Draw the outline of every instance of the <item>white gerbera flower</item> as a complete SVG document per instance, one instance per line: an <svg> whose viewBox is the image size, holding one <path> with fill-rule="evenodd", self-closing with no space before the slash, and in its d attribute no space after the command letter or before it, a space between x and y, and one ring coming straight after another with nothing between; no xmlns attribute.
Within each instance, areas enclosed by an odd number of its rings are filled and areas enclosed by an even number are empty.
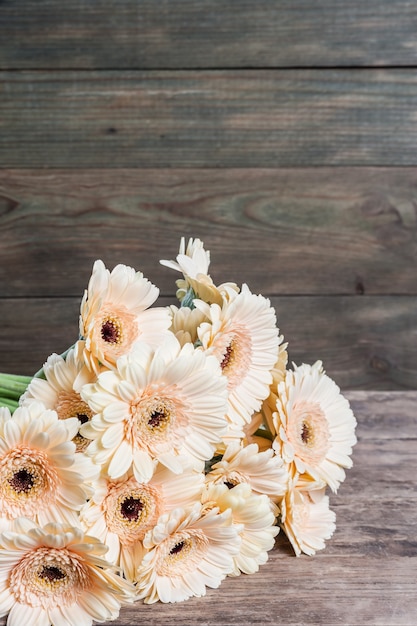
<svg viewBox="0 0 417 626"><path fill-rule="evenodd" d="M0 571L0 617L9 613L7 622L8 626L27 625L46 626L91 626L93 620L101 622L117 619L121 605L134 600L134 588L118 574L102 556L106 549L96 538L86 535L77 527L69 527L51 523L42 528L22 517L14 523L13 530L0 535L1 566Z"/></svg>
<svg viewBox="0 0 417 626"><path fill-rule="evenodd" d="M274 447L284 460L294 468L291 473L308 474L315 480L324 481L335 492L345 477L344 468L351 468L352 462L349 456L352 452L352 447L356 442L355 432L356 420L346 398L341 394L338 386L323 372L320 360L313 365L303 365L287 372L285 379L278 385L277 410L273 417L277 436L274 442Z"/></svg>
<svg viewBox="0 0 417 626"><path fill-rule="evenodd" d="M224 302L222 307L216 304L210 306L199 300L195 300L195 306L205 314L209 321L200 325L198 333L203 349L217 358L221 366L223 374L227 379L229 396L228 416L232 423L242 426L250 422L252 414L260 408L262 401L269 395L269 386L272 381L271 371L276 362L279 343L281 339L278 335L275 311L270 305L270 301L262 296L251 293L247 285L243 285L241 293L237 295L230 301Z"/></svg>
<svg viewBox="0 0 417 626"><path fill-rule="evenodd" d="M180 279L176 281L178 288L176 296L181 301L183 301L190 287L193 293L192 300L195 296L208 303L216 303L221 304L224 298L228 299L230 295L239 292L238 286L234 283L225 283L216 287L208 273L210 262L210 252L204 249L204 243L199 239L189 239L187 246L185 246L185 238L182 236L179 251L175 261L161 260L160 264L183 273L184 279Z"/></svg>
<svg viewBox="0 0 417 626"><path fill-rule="evenodd" d="M152 477L157 460L177 474L183 471L182 455L195 461L197 468L211 458L227 426L225 415L227 404L226 383L215 358L211 357L187 344L182 348L172 334L169 341L155 351L145 344L141 344L134 352L119 359L115 370L100 374L96 384L83 386L82 396L96 412L91 421L80 428L83 435L94 440L87 449L97 463L105 464L110 478L118 478L132 468L138 482L147 482Z"/></svg>
<svg viewBox="0 0 417 626"><path fill-rule="evenodd" d="M295 486L299 477L295 476L285 497L281 503L281 525L291 544L297 556L303 553L313 556L317 550L324 549L326 540L331 537L335 529L335 513L329 509L329 499L324 489L304 491Z"/></svg>
<svg viewBox="0 0 417 626"><path fill-rule="evenodd" d="M81 523L89 533L97 537L110 548L106 556L109 561L121 567L124 574L130 580L134 580L136 572L144 554L143 541L145 534L155 526L160 515L179 506L190 506L200 499L204 483L204 475L189 468L180 475L174 474L160 465L148 483L140 483L131 475L115 481L103 478L96 484L94 496L85 506L81 513Z"/></svg>
<svg viewBox="0 0 417 626"><path fill-rule="evenodd" d="M169 308L172 318L171 330L174 334L182 346L188 343L196 344L198 337L198 328L201 323L206 320L204 314L196 308L192 309L187 307L183 307L179 308L171 304L170 309Z"/></svg>
<svg viewBox="0 0 417 626"><path fill-rule="evenodd" d="M216 484L223 483L229 487L244 483L248 483L255 494L267 494L274 502L284 495L287 489L288 475L281 458L277 456L271 448L260 453L256 444L245 445L237 443L232 443L227 448L221 460L212 465L210 472L206 476L206 482Z"/></svg>
<svg viewBox="0 0 417 626"><path fill-rule="evenodd" d="M194 596L203 596L206 592L206 587L217 588L225 577L233 571L233 558L239 552L241 540L239 534L240 526L232 524L231 509L219 514L218 509L204 510L201 504L197 503L192 509L178 508L162 516L153 530L148 532L143 541L147 551L137 573L137 588L140 599L144 599L145 603L153 603L159 600L163 602L179 602Z"/></svg>
<svg viewBox="0 0 417 626"><path fill-rule="evenodd" d="M240 526L241 547L238 554L234 556L234 568L230 575L238 576L241 572L249 574L259 571L259 566L267 562L268 558L268 551L274 547L275 538L280 529L275 525L276 517L271 510L269 498L265 495L254 494L249 484L241 483L229 489L225 484L210 484L203 496L202 502L206 507L217 506L221 512L231 509L233 522Z"/></svg>
<svg viewBox="0 0 417 626"><path fill-rule="evenodd" d="M91 383L96 379L95 375L89 372L84 366L84 362L77 358L77 348L72 348L68 353L65 359L55 353L49 356L43 367L45 379L33 378L20 401L21 405L26 406L34 402L42 402L47 409L51 409L56 411L60 419L66 419L76 417L82 425L91 419L93 413L90 407L81 397L78 389L84 384ZM77 431L74 441L78 451L83 451L90 442Z"/></svg>
<svg viewBox="0 0 417 626"><path fill-rule="evenodd" d="M31 518L42 525L50 521L77 524L78 512L91 494L90 482L97 478L98 470L84 454L75 452L76 448L72 440L78 431L79 423L78 419L59 420L55 411L47 410L39 402L17 408L12 417L8 409L0 407L0 504L3 529L7 522L21 516Z"/></svg>
<svg viewBox="0 0 417 626"><path fill-rule="evenodd" d="M128 266L119 264L110 273L100 259L94 263L92 274L81 304L80 315L80 335L83 342L83 354L86 366L98 375L101 364L108 368L113 368L118 358L129 352L134 344L140 340L155 346L160 344L165 332L169 328L171 320L167 309L160 307L149 308L156 300L160 291L139 272Z"/></svg>

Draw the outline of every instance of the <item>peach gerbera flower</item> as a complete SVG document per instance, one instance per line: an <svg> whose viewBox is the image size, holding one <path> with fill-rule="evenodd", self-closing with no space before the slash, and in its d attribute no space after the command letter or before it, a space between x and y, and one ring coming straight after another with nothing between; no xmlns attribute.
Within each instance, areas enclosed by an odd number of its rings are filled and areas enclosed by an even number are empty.
<svg viewBox="0 0 417 626"><path fill-rule="evenodd" d="M137 482L147 482L152 477L157 460L177 474L183 471L181 456L194 460L198 467L211 458L227 426L225 415L227 404L226 384L216 359L194 349L190 343L182 348L174 336L170 334L170 340L156 350L143 343L130 354L119 359L115 370L100 374L97 383L83 387L82 396L93 408L96 413L90 422L81 427L82 435L94 440L87 449L97 463L105 464L110 478L119 478L132 468Z"/></svg>
<svg viewBox="0 0 417 626"><path fill-rule="evenodd" d="M223 483L230 488L241 483L248 483L256 495L267 494L274 502L284 495L287 489L288 475L281 458L277 456L271 448L260 453L256 444L245 445L232 442L227 448L221 460L213 464L209 472L206 476L206 482L216 484Z"/></svg>
<svg viewBox="0 0 417 626"><path fill-rule="evenodd" d="M276 411L273 415L276 436L273 447L285 462L292 465L291 473L307 474L315 481L324 481L335 492L345 477L344 469L352 466L351 456L353 446L356 442L355 432L356 420L346 398L341 394L338 385L323 372L321 361L317 361L313 366L305 364L287 372L285 379L278 386L278 396L276 402Z"/></svg>
<svg viewBox="0 0 417 626"><path fill-rule="evenodd" d="M296 475L280 505L281 511L281 525L291 544L297 556L303 553L313 555L318 550L324 549L326 540L331 537L335 529L335 513L329 509L329 499L325 492L325 488L316 490L303 491L296 486L298 478Z"/></svg>
<svg viewBox="0 0 417 626"><path fill-rule="evenodd" d="M232 523L231 508L221 514L216 507L206 512L200 503L196 503L192 509L178 508L161 516L155 528L147 533L144 540L144 545L147 551L137 572L137 588L140 598L146 603L153 603L159 600L163 602L179 602L194 596L203 596L206 592L206 587L217 588L225 577L233 571L233 558L239 552L241 540L239 534L240 526Z"/></svg>
<svg viewBox="0 0 417 626"><path fill-rule="evenodd" d="M209 305L199 300L194 301L195 306L205 314L209 321L200 325L198 332L203 351L216 356L221 366L223 374L227 379L229 395L228 414L231 423L242 426L250 422L253 413L259 409L263 400L268 396L272 377L271 371L276 362L279 343L281 339L278 335L275 310L270 306L270 301L262 296L251 293L247 285L242 285L242 292L229 301L224 301L222 308L217 304Z"/></svg>
<svg viewBox="0 0 417 626"><path fill-rule="evenodd" d="M0 617L9 613L7 625L65 626L91 626L93 620L102 622L117 619L121 605L134 600L134 588L118 574L102 556L106 549L96 538L86 535L77 527L69 527L51 523L42 528L22 517L14 523L13 530L0 535L1 564L0 575Z"/></svg>
<svg viewBox="0 0 417 626"><path fill-rule="evenodd" d="M119 480L101 479L95 486L94 496L85 506L81 513L80 521L88 532L98 538L110 548L106 557L109 561L121 567L124 574L130 580L134 580L136 572L144 554L143 541L145 534L155 526L160 515L179 506L190 506L199 501L204 484L204 475L189 468L179 475L173 473L160 465L148 483L139 483L132 475L128 475Z"/></svg>
<svg viewBox="0 0 417 626"><path fill-rule="evenodd" d="M187 307L178 308L172 304L169 309L172 317L172 324L170 329L182 345L189 343L195 344L198 340L198 328L203 321L206 321L204 314L196 308L192 309Z"/></svg>
<svg viewBox="0 0 417 626"><path fill-rule="evenodd" d="M156 300L160 291L139 272L128 266L119 264L110 273L100 259L94 263L92 274L81 304L80 317L80 336L82 341L84 360L89 370L99 374L101 364L108 368L113 368L118 358L129 352L137 341L141 340L155 346L160 344L165 332L169 328L171 320L167 309L160 307L149 308Z"/></svg>
<svg viewBox="0 0 417 626"><path fill-rule="evenodd" d="M226 299L231 294L239 292L238 286L234 283L225 283L216 287L208 272L210 261L210 252L204 249L204 243L198 238L194 239L190 238L186 248L184 236L182 237L179 252L175 261L161 260L161 264L182 273L184 278L176 281L178 289L176 294L178 299L186 306L189 306L194 298L199 298L205 302L221 304L224 296ZM191 289L191 297L188 295Z"/></svg>
<svg viewBox="0 0 417 626"><path fill-rule="evenodd" d="M265 495L254 494L249 484L242 483L230 488L224 484L212 484L207 487L202 500L205 507L218 507L221 512L231 509L233 523L240 527L239 533L241 540L240 551L233 557L234 567L230 575L238 576L241 572L249 574L259 571L259 566L267 562L268 558L268 551L272 549L275 543L275 538L280 529L275 525L276 517L271 510L269 498Z"/></svg>
<svg viewBox="0 0 417 626"><path fill-rule="evenodd" d="M91 494L90 482L97 478L98 470L83 454L75 452L75 444L71 441L78 431L79 421L75 417L60 421L55 411L48 410L38 401L27 406L17 408L12 417L8 409L0 407L0 504L3 527L16 518L22 516L30 518L43 525L49 521L63 522L76 525L78 516L78 512Z"/></svg>
<svg viewBox="0 0 417 626"><path fill-rule="evenodd" d="M93 382L97 377L85 368L83 361L77 358L77 348L71 348L65 359L55 353L49 356L43 367L45 379L33 378L26 391L19 401L21 405L26 406L31 403L39 401L43 403L45 407L56 411L60 419L76 417L82 425L91 419L93 413L90 407L81 397L78 389L85 384ZM77 431L74 441L77 451L83 451L90 442Z"/></svg>

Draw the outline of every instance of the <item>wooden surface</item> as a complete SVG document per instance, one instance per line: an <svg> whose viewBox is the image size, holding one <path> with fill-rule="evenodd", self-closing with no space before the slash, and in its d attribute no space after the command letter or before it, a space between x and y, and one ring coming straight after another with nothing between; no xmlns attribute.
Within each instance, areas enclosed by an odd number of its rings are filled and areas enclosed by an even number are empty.
<svg viewBox="0 0 417 626"><path fill-rule="evenodd" d="M329 374L345 389L417 389L417 77L417 6L409 1L261 0L210 0L87 2L76 0L2 0L0 8L0 371L33 373L52 350L63 350L76 334L78 305L96 257L111 267L119 262L135 266L160 287L164 303L174 301L174 275L157 264L160 258L174 258L181 235L201 237L212 252L212 278L248 283L251 289L269 297L277 307L281 330L290 344L290 359L298 362L322 359Z"/></svg>
<svg viewBox="0 0 417 626"><path fill-rule="evenodd" d="M348 2L331 0L207 0L203 2L196 0L120 0L116 3L100 0L92 2L49 0L3 0L0 4L0 68L102 68L169 68L258 67L319 66L414 65L417 60L416 32L417 28L417 6L408 0L352 0Z"/></svg>
<svg viewBox="0 0 417 626"><path fill-rule="evenodd" d="M295 557L285 537L280 534L267 562L256 574L225 579L218 590L209 590L205 598L194 598L181 604L165 605L160 603L149 606L138 604L122 609L119 619L112 623L116 626L127 626L145 623L149 626L232 626L270 625L307 626L414 626L417 622L417 499L417 458L416 454L417 424L415 417L417 392L357 392L347 394L358 421L358 442L354 449L353 464L337 495L330 495L331 508L336 512L336 531L324 550L311 557Z"/></svg>
<svg viewBox="0 0 417 626"><path fill-rule="evenodd" d="M415 114L417 107L417 75L410 69L355 69L339 70L279 70L119 71L9 71L3 75L4 82L0 92L1 104L0 167L64 167L79 168L106 167L111 163L113 168L134 167L237 167L406 165L417 165L417 127Z"/></svg>
<svg viewBox="0 0 417 626"><path fill-rule="evenodd" d="M323 360L325 369L351 400L358 422L358 442L353 455L354 465L331 504L337 514L337 530L324 551L313 557L295 558L282 535L258 575L225 580L220 589L178 605L131 606L123 610L115 626L145 623L150 626L251 626L267 624L297 626L415 626L417 622L416 480L417 332L417 4L408 0L206 0L94 0L0 0L0 371L33 374L52 351L64 351L77 337L79 304L95 259L101 257L109 268L119 262L133 265L161 288L160 304L174 302L175 274L157 264L160 258L174 258L182 235L202 238L212 253L211 273L215 282L236 281L271 298L293 362Z"/></svg>

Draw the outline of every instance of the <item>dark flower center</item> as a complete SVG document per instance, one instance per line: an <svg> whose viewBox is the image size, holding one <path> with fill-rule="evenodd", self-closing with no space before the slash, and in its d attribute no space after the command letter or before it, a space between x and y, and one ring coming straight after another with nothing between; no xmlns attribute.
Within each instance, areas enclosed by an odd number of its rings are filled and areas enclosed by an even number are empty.
<svg viewBox="0 0 417 626"><path fill-rule="evenodd" d="M169 554L174 555L174 554L178 554L184 547L185 543L184 541L180 541L170 550Z"/></svg>
<svg viewBox="0 0 417 626"><path fill-rule="evenodd" d="M222 370L226 368L229 364L232 356L233 350L232 346L233 345L229 344L226 349L221 365Z"/></svg>
<svg viewBox="0 0 417 626"><path fill-rule="evenodd" d="M156 411L151 414L151 415L147 423L153 428L157 428L158 427L162 424L168 419L166 414L160 411Z"/></svg>
<svg viewBox="0 0 417 626"><path fill-rule="evenodd" d="M141 500L132 497L128 497L121 503L120 511L123 517L129 521L137 521L144 506Z"/></svg>
<svg viewBox="0 0 417 626"><path fill-rule="evenodd" d="M308 423L303 421L302 426L301 435L301 439L304 444L308 444L310 441L312 436L312 432L310 427Z"/></svg>
<svg viewBox="0 0 417 626"><path fill-rule="evenodd" d="M49 582L53 582L61 580L65 578L66 574L62 570L55 566L43 566L41 570L38 574L38 577L45 580Z"/></svg>
<svg viewBox="0 0 417 626"><path fill-rule="evenodd" d="M105 342L113 344L115 343L119 343L121 338L120 328L118 326L114 321L109 319L105 321L102 325L101 329L101 333L102 337Z"/></svg>
<svg viewBox="0 0 417 626"><path fill-rule="evenodd" d="M14 474L8 481L12 488L18 493L26 492L25 493L30 491L34 484L34 478L30 472L25 469L21 469Z"/></svg>

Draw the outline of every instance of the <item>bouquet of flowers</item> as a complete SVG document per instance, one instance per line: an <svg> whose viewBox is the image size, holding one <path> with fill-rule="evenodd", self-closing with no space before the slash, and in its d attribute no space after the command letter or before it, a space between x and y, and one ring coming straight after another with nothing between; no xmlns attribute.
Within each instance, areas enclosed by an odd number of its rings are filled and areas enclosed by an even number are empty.
<svg viewBox="0 0 417 626"><path fill-rule="evenodd" d="M350 466L356 419L338 387L325 373L321 363L288 367L287 346L279 332L275 311L269 300L231 282L215 285L208 272L210 256L199 239L182 240L176 261L160 261L164 265L183 274L177 282L177 306L155 307L159 291L142 273L122 264L110 271L98 259L81 302L79 339L62 355L52 354L34 378L0 373L0 615L8 615L8 625L79 626L115 619L126 602L176 602L206 594L206 587L217 588L225 577L254 573L266 562L280 528L287 535L296 555L311 555L324 547L336 527L326 490L336 491Z"/></svg>

